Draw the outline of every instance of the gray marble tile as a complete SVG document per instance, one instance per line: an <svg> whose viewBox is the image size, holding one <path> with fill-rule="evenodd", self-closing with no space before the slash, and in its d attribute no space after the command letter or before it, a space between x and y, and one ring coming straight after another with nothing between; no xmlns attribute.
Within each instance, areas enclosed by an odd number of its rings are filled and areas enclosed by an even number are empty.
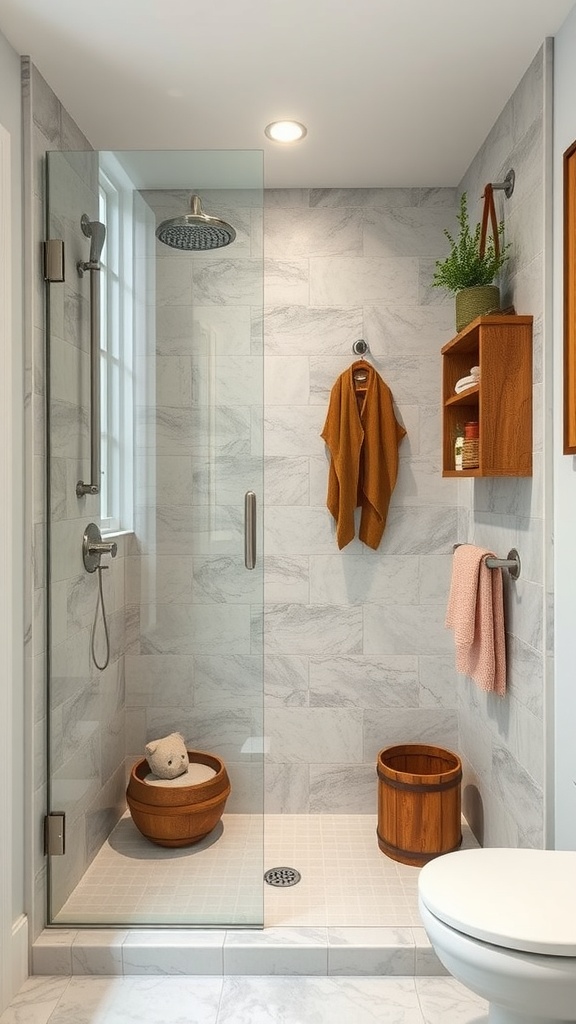
<svg viewBox="0 0 576 1024"><path fill-rule="evenodd" d="M340 608L328 605L302 606L293 604L268 606L264 612L264 626L267 650L270 654L313 654L334 653L349 654L360 653L362 640L362 610L358 608Z"/></svg>
<svg viewBox="0 0 576 1024"><path fill-rule="evenodd" d="M219 355L224 355L228 352L238 355L250 353L251 316L249 306L205 306L194 304L194 306L161 306L157 309L156 318L157 351L159 355L169 356L198 354L213 351Z"/></svg>
<svg viewBox="0 0 576 1024"><path fill-rule="evenodd" d="M266 214L265 238L267 255L274 258L287 258L319 256L360 256L362 252L362 222L355 211L312 207L306 210L269 209Z"/></svg>
<svg viewBox="0 0 576 1024"><path fill-rule="evenodd" d="M223 966L223 948L225 932L218 930L211 931L194 929L185 931L178 930L158 931L135 930L128 933L122 945L122 955L125 975L221 975Z"/></svg>
<svg viewBox="0 0 576 1024"><path fill-rule="evenodd" d="M488 1003L452 978L421 977L414 980L424 1020L428 1024L444 1024L448 1020L454 1024L482 1024L487 1019Z"/></svg>
<svg viewBox="0 0 576 1024"><path fill-rule="evenodd" d="M390 708L379 712L374 710L364 713L364 744L363 761L375 763L379 750L386 746L402 743L422 743L442 746L451 749L456 749L458 735L456 712L442 709L408 709Z"/></svg>
<svg viewBox="0 0 576 1024"><path fill-rule="evenodd" d="M273 306L298 305L307 306L309 295L308 264L308 257L288 259L279 258L269 258L264 258L264 298L266 309Z"/></svg>
<svg viewBox="0 0 576 1024"><path fill-rule="evenodd" d="M308 763L312 749L317 763L338 764L347 761L352 764L362 762L362 713L355 710L312 708L269 708L266 713L266 733L270 741L269 759L272 763L285 762Z"/></svg>
<svg viewBox="0 0 576 1024"><path fill-rule="evenodd" d="M72 944L72 970L74 975L119 975L123 974L122 951L122 944L128 935L128 931L115 931L107 929L96 930L84 929L78 932Z"/></svg>
<svg viewBox="0 0 576 1024"><path fill-rule="evenodd" d="M215 393L214 399L217 406L250 406L262 403L263 389L263 357L252 354L235 356L228 353L224 355L216 357L214 370L215 376L214 389ZM205 370L210 369L206 365Z"/></svg>
<svg viewBox="0 0 576 1024"><path fill-rule="evenodd" d="M278 207L285 208L305 208L309 206L310 189L292 188L268 189L264 189L264 199L263 201L264 209L267 210Z"/></svg>
<svg viewBox="0 0 576 1024"><path fill-rule="evenodd" d="M447 208L437 208L433 206L410 207L406 206L383 211L373 210L365 212L363 220L363 251L365 256L393 257L436 256L444 251L446 244L444 229L454 231L457 227L455 212L451 217Z"/></svg>
<svg viewBox="0 0 576 1024"><path fill-rule="evenodd" d="M264 584L266 602L271 604L286 603L294 603L309 604L309 570L308 559L305 555L300 557L276 556L271 555L266 559Z"/></svg>
<svg viewBox="0 0 576 1024"><path fill-rule="evenodd" d="M124 1024L128 1021L139 1021L143 1024L157 1024L168 1021L172 1024L216 1024L222 985L221 978L198 977L194 978L90 978L75 977L71 979L53 1014L51 1024L91 1024L99 1016L105 1015L106 1024Z"/></svg>
<svg viewBox="0 0 576 1024"><path fill-rule="evenodd" d="M439 604L446 607L449 593L452 569L452 556L447 553L440 555L421 555L419 561L420 584L419 589L420 604Z"/></svg>
<svg viewBox="0 0 576 1024"><path fill-rule="evenodd" d="M271 355L266 359L265 376L265 400L267 405L278 406L304 405L308 402L310 391L310 359L306 356L291 355L287 356Z"/></svg>
<svg viewBox="0 0 576 1024"><path fill-rule="evenodd" d="M30 86L32 101L33 119L35 124L45 136L58 146L60 142L61 122L61 105L57 97L33 63L30 63Z"/></svg>
<svg viewBox="0 0 576 1024"><path fill-rule="evenodd" d="M325 256L310 258L310 300L313 305L322 306L366 304L390 301L392 297L400 304L416 303L418 299L418 260L410 257L390 257L368 256L358 258Z"/></svg>
<svg viewBox="0 0 576 1024"><path fill-rule="evenodd" d="M457 192L456 188L450 187L433 187L429 188L425 187L418 190L418 205L425 206L436 206L455 207L457 204Z"/></svg>
<svg viewBox="0 0 576 1024"><path fill-rule="evenodd" d="M78 932L71 929L59 929L54 931L48 930L43 930L32 945L32 969L35 975L57 975L71 976L72 968L71 945ZM40 990L38 1002L43 1002L42 994ZM48 981L49 992L52 986ZM56 986L58 990L62 986ZM38 986L41 991L42 986ZM28 1002L27 998L24 1002Z"/></svg>
<svg viewBox="0 0 576 1024"><path fill-rule="evenodd" d="M509 750L499 744L494 744L492 755L492 777L494 791L524 834L532 838L526 845L539 846L542 838L542 817L543 795L541 787L525 767L518 762Z"/></svg>
<svg viewBox="0 0 576 1024"><path fill-rule="evenodd" d="M448 972L439 959L432 946L424 928L412 928L412 932L415 945L415 975L421 977L446 976Z"/></svg>
<svg viewBox="0 0 576 1024"><path fill-rule="evenodd" d="M173 655L128 655L125 660L126 682L126 701L129 707L144 707L153 702L161 691L163 702L168 705L191 707L195 698L194 685L195 681L194 660L191 655L181 656Z"/></svg>
<svg viewBox="0 0 576 1024"><path fill-rule="evenodd" d="M265 547L268 554L298 556L314 554L334 553L337 549L335 534L334 520L325 507L308 507L270 506L267 511L264 527L265 535ZM343 550L343 557L360 552L363 546L359 540L355 539Z"/></svg>
<svg viewBox="0 0 576 1024"><path fill-rule="evenodd" d="M233 607L206 604L193 606L177 605L143 605L141 625L141 648L143 654L174 654L178 655L230 653L239 654L250 654L250 614L248 605L237 605Z"/></svg>
<svg viewBox="0 0 576 1024"><path fill-rule="evenodd" d="M450 654L453 649L453 635L444 627L445 607L436 605L402 606L367 604L363 608L364 624L364 653L370 654L418 655L424 647L427 654Z"/></svg>
<svg viewBox="0 0 576 1024"><path fill-rule="evenodd" d="M335 928L331 927L328 931L328 975L376 976L389 975L410 976L414 974L415 947L412 933L409 928L368 927Z"/></svg>
<svg viewBox="0 0 576 1024"><path fill-rule="evenodd" d="M227 763L249 761L251 756L249 752L245 756L242 751L247 739L254 734L254 713L249 709L222 708L216 717L212 707L199 708L193 711L185 709L176 710L159 706L150 706L146 712L146 731L143 744L139 739L138 753L145 743L176 730L183 733L188 748L209 751L223 758ZM253 757L261 758L260 754Z"/></svg>
<svg viewBox="0 0 576 1024"><path fill-rule="evenodd" d="M412 604L417 603L419 575L418 559L414 556L395 555L391 557L382 556L376 561L367 562L363 554L350 556L344 559L338 554L330 555L315 555L310 557L310 598L312 604L356 605L372 602L382 604Z"/></svg>
<svg viewBox="0 0 576 1024"><path fill-rule="evenodd" d="M51 1015L69 983L69 977L44 977L32 976L27 979L0 1017L2 1024L47 1024Z"/></svg>
<svg viewBox="0 0 576 1024"><path fill-rule="evenodd" d="M211 656L197 656L194 660L194 703L197 708L244 708L261 706L263 698L263 669L262 658L256 655L243 655L231 654L227 656L218 654Z"/></svg>
<svg viewBox="0 0 576 1024"><path fill-rule="evenodd" d="M305 706L309 704L308 658L304 656L290 655L274 655L266 654L264 661L264 694L266 707L281 706Z"/></svg>
<svg viewBox="0 0 576 1024"><path fill-rule="evenodd" d="M265 789L264 808L266 814L308 814L310 810L309 793L309 768L308 764L281 763L275 764L267 761L265 769Z"/></svg>
<svg viewBox="0 0 576 1024"><path fill-rule="evenodd" d="M192 604L236 604L257 603L262 601L262 578L260 572L247 572L243 558L226 555L207 555L193 557L192 580Z"/></svg>
<svg viewBox="0 0 576 1024"><path fill-rule="evenodd" d="M507 691L510 696L529 709L537 718L542 719L543 715L544 685L544 665L541 652L536 650L514 637L508 636L507 641Z"/></svg>
<svg viewBox="0 0 576 1024"><path fill-rule="evenodd" d="M310 813L323 814L374 814L377 806L377 782L374 764L360 764L344 764L310 765ZM346 973L333 971L329 973Z"/></svg>
<svg viewBox="0 0 576 1024"><path fill-rule="evenodd" d="M297 406L284 406L268 407L264 415L265 443L265 456L304 456L317 454L321 450L324 443L320 436L325 420L326 410L321 407L301 405Z"/></svg>
<svg viewBox="0 0 576 1024"><path fill-rule="evenodd" d="M455 667L455 657L451 655L418 655L418 679L419 683L418 704L422 706L456 708L458 701L458 678Z"/></svg>
<svg viewBox="0 0 576 1024"><path fill-rule="evenodd" d="M284 1024L297 1024L305 1020L324 1020L328 1014L329 1019L357 1024L382 1024L383 1020L400 1024L421 1024L421 1016L413 979L340 978L300 978L252 979L227 978L224 982L218 1024Z"/></svg>
<svg viewBox="0 0 576 1024"><path fill-rule="evenodd" d="M237 259L239 260L223 258L216 262L203 258L193 261L191 276L193 294L199 305L235 306L240 305L261 305L263 289L261 260L253 258Z"/></svg>
<svg viewBox="0 0 576 1024"><path fill-rule="evenodd" d="M297 975L310 976L327 974L327 963L328 957L325 929L299 928L295 927L287 928L274 927L261 931L244 930L236 932L228 931L224 945L224 974L229 975L279 975L284 976Z"/></svg>
<svg viewBox="0 0 576 1024"><path fill-rule="evenodd" d="M360 300L358 296L355 305L348 305L344 308L335 301L332 308L319 308L317 303L306 308L296 305L270 308L265 314L265 334L267 355L317 355L323 353L331 356L339 352L346 356L350 351L351 341L363 336L363 314Z"/></svg>
<svg viewBox="0 0 576 1024"><path fill-rule="evenodd" d="M152 447L160 455L206 455L208 446L208 410L204 408L184 409L160 407L153 409L138 409L136 419L140 448L139 454L144 454L145 449ZM211 444L218 454L241 455L250 455L250 412L248 407L219 407L214 410L213 429L210 434Z"/></svg>
<svg viewBox="0 0 576 1024"><path fill-rule="evenodd" d="M310 657L310 706L356 707L380 709L387 706L414 707L418 705L418 687L417 658L413 656L388 656L342 655L338 657Z"/></svg>
<svg viewBox="0 0 576 1024"><path fill-rule="evenodd" d="M410 188L315 188L310 190L310 207L339 208L348 208L360 210L387 209L406 207L414 205L418 198L419 190Z"/></svg>
<svg viewBox="0 0 576 1024"><path fill-rule="evenodd" d="M364 317L366 336L377 340L376 353L384 359L389 355L408 354L438 354L442 346L451 338L454 327L454 310L452 305L429 306L411 305L401 305L394 303L365 306ZM385 378L385 367L381 371ZM371 349L376 345L373 341Z"/></svg>
<svg viewBox="0 0 576 1024"><path fill-rule="evenodd" d="M163 356L158 355L146 358L148 378L154 382L154 396L150 396L150 401L164 407L189 407L192 403L192 361L190 355Z"/></svg>

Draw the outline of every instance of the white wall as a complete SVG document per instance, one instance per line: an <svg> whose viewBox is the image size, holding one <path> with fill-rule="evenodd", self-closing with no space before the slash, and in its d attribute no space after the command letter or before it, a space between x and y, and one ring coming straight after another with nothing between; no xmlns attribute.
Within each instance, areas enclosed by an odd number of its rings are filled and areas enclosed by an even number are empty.
<svg viewBox="0 0 576 1024"><path fill-rule="evenodd" d="M4 268L5 280L11 287L10 317L4 319L6 334L14 340L12 346L4 345L0 367L3 377L0 395L0 430L8 442L1 464L2 475L0 525L6 535L1 540L0 584L2 588L0 634L0 714L12 720L5 724L11 746L10 760L2 760L2 766L11 775L12 787L4 786L0 804L2 835L0 842L0 945L2 952L0 975L0 1013L27 974L24 905L23 824L24 787L23 675L22 660L23 637L22 596L22 519L23 515L22 450L22 404L23 382L22 343L21 200L21 126L20 59L0 33L0 124L3 129L3 152L10 162L7 184L12 212L10 228L3 224L3 235L10 247L10 269ZM3 302L5 316L8 308Z"/></svg>
<svg viewBox="0 0 576 1024"><path fill-rule="evenodd" d="M576 107L574 101L576 93L576 6L555 37L554 191L554 384L555 388L554 453L555 620L555 661L556 667L555 690L555 847L576 850L576 688L574 676L574 632L576 557L576 458L562 454L563 448L562 400L563 384L563 153L576 138Z"/></svg>

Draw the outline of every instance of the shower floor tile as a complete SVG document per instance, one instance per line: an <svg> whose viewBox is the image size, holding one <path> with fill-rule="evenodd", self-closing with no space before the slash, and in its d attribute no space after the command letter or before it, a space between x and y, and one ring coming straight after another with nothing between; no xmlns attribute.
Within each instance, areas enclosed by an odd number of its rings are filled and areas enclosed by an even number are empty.
<svg viewBox="0 0 576 1024"><path fill-rule="evenodd" d="M400 864L382 854L376 841L376 816L367 815L266 815L263 824L261 815L224 815L221 824L202 842L186 849L167 849L153 845L141 836L127 813L119 822L56 917L55 924L136 925L206 925L226 927L285 926L357 927L362 926L417 927L421 924L417 907L417 881L419 869ZM262 883L263 870L282 866L297 868L302 877L296 886L275 888ZM463 848L478 845L463 820Z"/></svg>

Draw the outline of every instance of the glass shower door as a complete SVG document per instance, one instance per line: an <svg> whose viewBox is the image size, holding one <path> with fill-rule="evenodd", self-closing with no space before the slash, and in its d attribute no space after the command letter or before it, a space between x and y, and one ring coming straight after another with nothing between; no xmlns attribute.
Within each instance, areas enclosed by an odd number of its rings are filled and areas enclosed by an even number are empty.
<svg viewBox="0 0 576 1024"><path fill-rule="evenodd" d="M65 816L65 851L49 855L49 921L59 924L259 925L263 923L263 873L262 468L262 153L49 153L47 237L64 239L66 281L48 284L49 676L49 809L58 830L60 813ZM144 836L126 809L125 793L132 766L145 760L146 744L174 732L182 733L189 751L206 752L224 761L232 787L222 819L204 839L189 845L166 847ZM77 481L91 479L90 287L76 266L89 258L90 241L81 227L82 215L107 227L97 275L101 317L100 386L101 494L77 497ZM154 237L159 222L186 214L192 185L207 212L233 225L237 237L227 248L188 251L170 248ZM102 554L102 571L85 571L81 542L88 523L96 524L118 555ZM256 494L255 535L246 521L246 491ZM255 568L245 567L255 540ZM173 798L178 780L166 784Z"/></svg>

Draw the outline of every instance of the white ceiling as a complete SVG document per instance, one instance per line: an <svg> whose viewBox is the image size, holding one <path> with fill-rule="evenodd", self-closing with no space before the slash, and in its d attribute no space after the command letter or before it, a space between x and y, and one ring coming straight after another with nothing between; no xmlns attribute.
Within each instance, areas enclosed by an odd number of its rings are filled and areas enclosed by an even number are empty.
<svg viewBox="0 0 576 1024"><path fill-rule="evenodd" d="M575 0L202 0L48 0L0 0L0 29L18 52L31 58L96 149L263 149L266 187L337 187L428 186L457 184L545 37L556 33ZM304 141L285 148L264 138L263 129L272 120L289 116L309 126Z"/></svg>

